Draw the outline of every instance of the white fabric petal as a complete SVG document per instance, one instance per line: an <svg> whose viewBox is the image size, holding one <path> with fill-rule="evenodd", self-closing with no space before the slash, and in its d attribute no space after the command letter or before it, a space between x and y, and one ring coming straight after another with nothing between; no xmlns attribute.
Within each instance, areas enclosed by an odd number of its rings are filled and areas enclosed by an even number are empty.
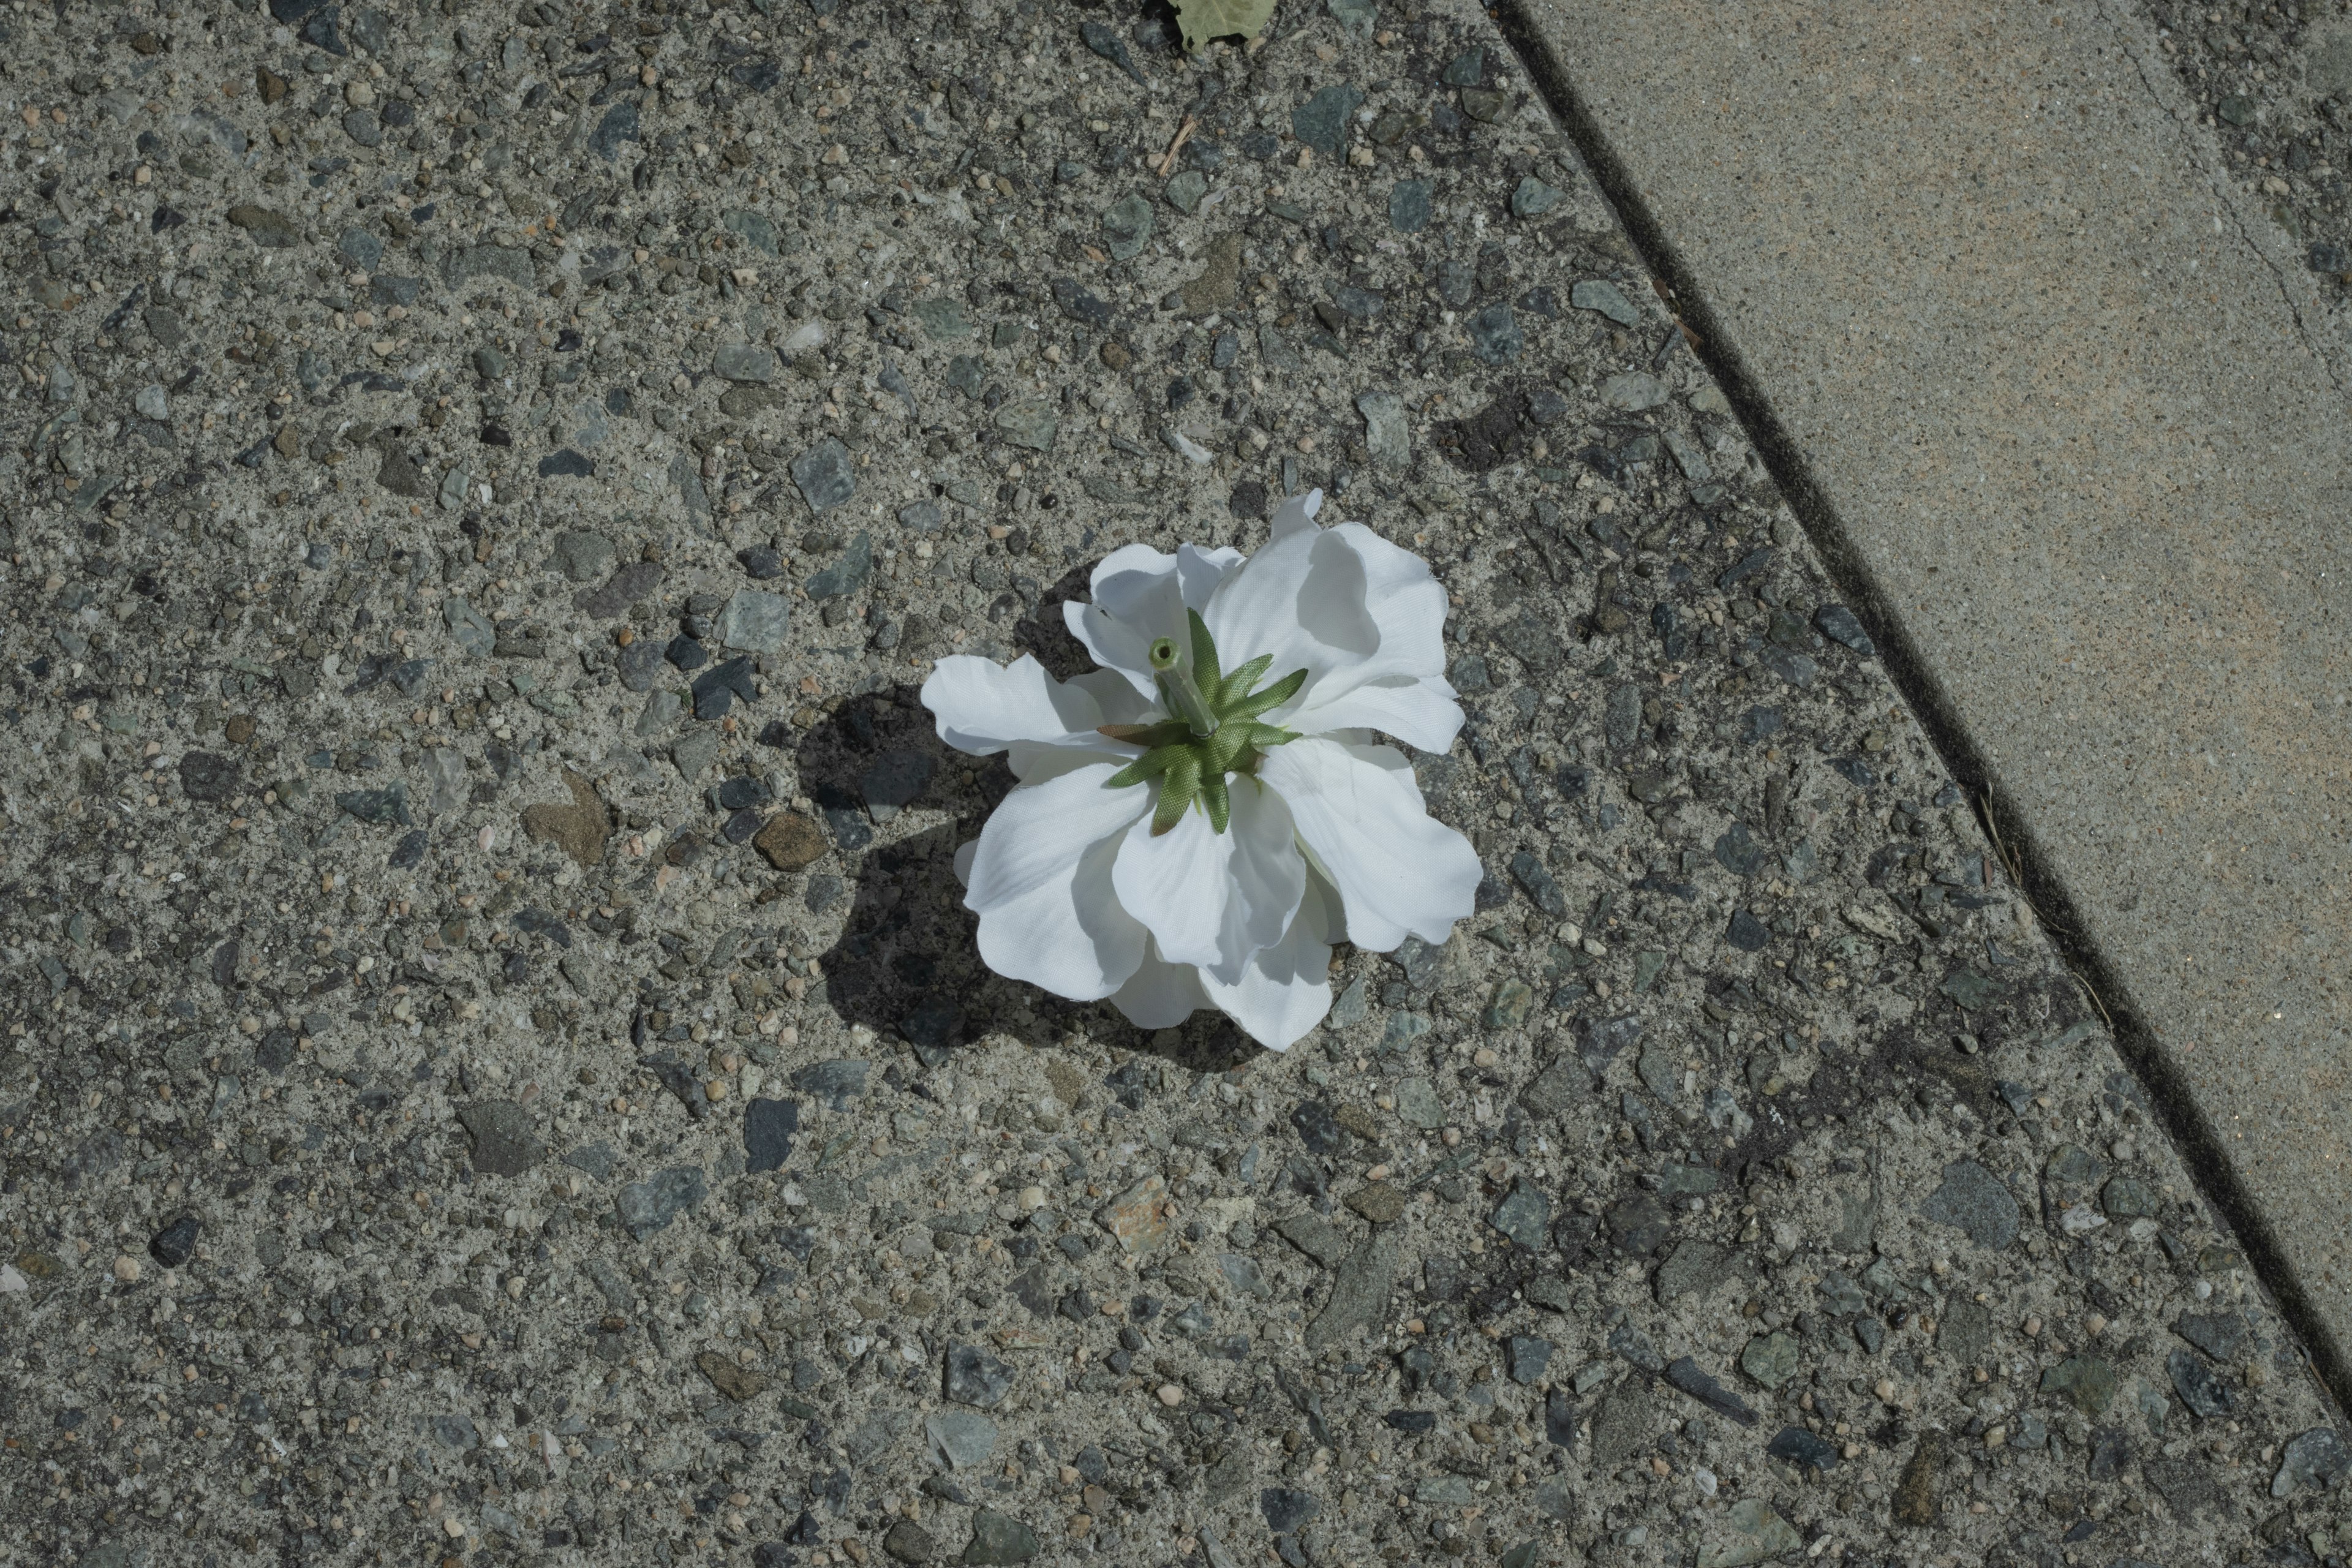
<svg viewBox="0 0 2352 1568"><path fill-rule="evenodd" d="M960 847L953 858L953 872L961 887L969 888L972 865L978 850L979 841L976 837Z"/></svg>
<svg viewBox="0 0 2352 1568"><path fill-rule="evenodd" d="M1203 810L1189 808L1170 832L1154 837L1149 813L1126 831L1112 881L1122 906L1151 931L1158 952L1171 963L1205 965L1216 963L1229 886L1230 835L1215 835Z"/></svg>
<svg viewBox="0 0 2352 1568"><path fill-rule="evenodd" d="M1184 605L1192 611L1204 612L1221 584L1244 564L1245 558L1240 552L1228 547L1207 550L1187 543L1180 545L1177 554L1178 569ZM1189 637L1184 644L1189 658Z"/></svg>
<svg viewBox="0 0 2352 1568"><path fill-rule="evenodd" d="M1007 667L971 655L942 658L921 689L922 703L934 714L940 740L959 751L983 756L1004 751L1017 742L1051 746L1072 744L1102 751L1113 744L1096 732L1099 725L1112 721L1095 691L1076 681L1060 682L1050 676L1033 656L1024 655Z"/></svg>
<svg viewBox="0 0 2352 1568"><path fill-rule="evenodd" d="M1153 803L1154 792L1141 785L1115 790L1103 788L1118 764L1100 761L1081 765L1043 783L1022 785L1008 795L988 819L968 868L966 905L980 914L978 945L983 960L992 971L1076 1000L1094 1000L1110 994L1128 981L1142 960L1146 936L1143 926L1119 906L1111 878L1123 833Z"/></svg>
<svg viewBox="0 0 2352 1568"><path fill-rule="evenodd" d="M1391 677L1358 685L1308 709L1291 713L1276 721L1304 733L1325 735L1339 731L1375 730L1390 734L1422 751L1442 754L1450 749L1465 719L1451 685L1443 679Z"/></svg>
<svg viewBox="0 0 2352 1568"><path fill-rule="evenodd" d="M1271 522L1271 538L1279 540L1293 532L1310 528L1323 505L1324 496L1318 488L1289 497L1276 510Z"/></svg>
<svg viewBox="0 0 2352 1568"><path fill-rule="evenodd" d="M1328 979L1331 950L1326 939L1328 928L1328 888L1319 877L1310 878L1295 919L1281 942L1257 952L1234 983L1227 984L1203 972L1200 984L1211 1003L1234 1018L1246 1034L1265 1047L1281 1052L1321 1023L1333 1003Z"/></svg>
<svg viewBox="0 0 2352 1568"><path fill-rule="evenodd" d="M1136 1026L1151 1030L1181 1025L1194 1010L1211 1005L1201 984L1198 971L1190 965L1171 964L1161 960L1147 940L1145 955L1132 976L1110 998L1114 1005Z"/></svg>
<svg viewBox="0 0 2352 1568"><path fill-rule="evenodd" d="M1149 645L1162 636L1183 639L1187 631L1178 558L1136 543L1115 551L1096 568L1090 582L1092 603L1066 602L1064 606L1066 625L1102 668L1118 671L1148 701L1157 694L1148 657Z"/></svg>
<svg viewBox="0 0 2352 1568"><path fill-rule="evenodd" d="M1325 531L1309 529L1294 531L1267 545L1224 582L1203 616L1224 663L1234 668L1261 655L1272 656L1265 681L1278 680L1303 668L1309 673L1302 696L1337 668L1361 662L1377 652L1381 631L1363 612L1361 564L1351 549Z"/></svg>
<svg viewBox="0 0 2352 1568"><path fill-rule="evenodd" d="M1230 816L1226 837L1233 841L1228 870L1232 884L1220 934L1219 961L1210 971L1215 977L1230 979L1241 973L1250 956L1282 941L1299 908L1307 880L1307 866L1298 848L1293 815L1280 795L1254 779L1235 776L1229 779Z"/></svg>
<svg viewBox="0 0 2352 1568"><path fill-rule="evenodd" d="M1226 832L1215 833L1204 811L1195 805L1167 835L1152 836L1150 817L1139 818L1128 832L1113 878L1121 906L1152 931L1157 951L1169 962L1198 965L1228 979L1238 978L1253 953L1283 940L1304 889L1307 868L1296 845L1291 814L1280 797L1250 779L1236 777L1230 782L1232 809Z"/></svg>
<svg viewBox="0 0 2352 1568"><path fill-rule="evenodd" d="M1374 681L1397 686L1423 680L1442 683L1445 662L1442 630L1448 603L1445 591L1418 557L1390 543L1360 523L1346 523L1323 532L1318 540L1315 569L1322 579L1322 591L1302 596L1302 605L1324 605L1321 614L1344 632L1360 624L1377 627L1377 644L1353 658L1334 659L1314 668L1309 680L1292 702L1265 715L1268 721L1311 734L1369 721L1328 719L1318 711ZM1457 712L1448 725L1437 704L1454 702L1450 685L1434 703L1424 698L1388 710L1400 719L1417 714L1422 735L1446 730L1445 738L1433 744L1374 720L1370 721L1425 750L1444 751L1462 721Z"/></svg>
<svg viewBox="0 0 2352 1568"><path fill-rule="evenodd" d="M1339 892L1349 941L1370 951L1391 951L1411 934L1434 944L1444 942L1454 923L1474 912L1475 889L1483 875L1475 852L1461 834L1428 816L1403 758L1389 747L1348 747L1328 739L1306 738L1269 750L1259 771L1260 779L1283 795L1296 819L1297 833Z"/></svg>

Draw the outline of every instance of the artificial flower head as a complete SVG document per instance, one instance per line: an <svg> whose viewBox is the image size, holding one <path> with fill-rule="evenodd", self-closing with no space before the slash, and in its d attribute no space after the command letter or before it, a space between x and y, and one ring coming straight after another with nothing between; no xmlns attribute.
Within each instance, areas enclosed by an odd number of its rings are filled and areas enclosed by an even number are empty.
<svg viewBox="0 0 2352 1568"><path fill-rule="evenodd" d="M1428 816L1406 757L1372 738L1377 730L1429 752L1449 748L1464 716L1443 674L1445 593L1423 561L1357 522L1318 528L1318 490L1280 508L1267 545L1254 556L1181 544L1172 556L1138 543L1112 552L1092 574L1092 602L1065 605L1067 626L1100 668L1063 682L1026 655L1006 668L968 655L941 659L921 693L945 743L973 754L1004 753L1019 783L956 858L983 960L995 972L1077 1001L1108 998L1139 1027L1171 1027L1202 1006L1221 1008L1262 1046L1285 1050L1328 1013L1330 942L1388 952L1412 935L1440 944L1472 910L1482 868L1465 838Z"/></svg>

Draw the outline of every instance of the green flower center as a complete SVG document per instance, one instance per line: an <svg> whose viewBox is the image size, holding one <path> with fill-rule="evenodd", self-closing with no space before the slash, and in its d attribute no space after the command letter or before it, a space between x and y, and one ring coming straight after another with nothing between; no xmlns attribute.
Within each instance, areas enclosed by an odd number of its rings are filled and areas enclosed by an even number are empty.
<svg viewBox="0 0 2352 1568"><path fill-rule="evenodd" d="M1175 717L1150 725L1105 725L1098 731L1113 739L1144 747L1144 754L1108 779L1105 787L1121 788L1160 779L1160 794L1151 828L1155 837L1171 831L1197 800L1216 833L1225 832L1230 817L1229 774L1255 774L1266 749L1297 738L1296 732L1260 721L1258 716L1288 701L1302 688L1308 672L1301 668L1261 689L1255 689L1271 666L1271 656L1262 656L1223 675L1213 639L1197 612L1188 611L1192 660L1188 670L1173 638L1159 638L1148 651L1165 708Z"/></svg>

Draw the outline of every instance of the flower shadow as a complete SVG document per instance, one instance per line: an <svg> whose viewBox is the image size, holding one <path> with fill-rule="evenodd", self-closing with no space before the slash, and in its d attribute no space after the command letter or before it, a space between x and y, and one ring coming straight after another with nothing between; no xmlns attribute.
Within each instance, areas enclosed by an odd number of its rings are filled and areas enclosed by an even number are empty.
<svg viewBox="0 0 2352 1568"><path fill-rule="evenodd" d="M835 848L840 871L812 867L803 894L813 911L824 915L848 900L839 936L819 957L822 987L811 996L848 1026L865 1026L885 1039L907 1041L926 1067L942 1066L957 1048L990 1031L1008 1035L1032 1047L1054 1047L1076 1035L1162 1058L1196 1071L1225 1071L1258 1055L1258 1048L1220 1015L1203 1010L1177 1030L1139 1031L1107 1003L1074 1003L993 973L980 961L975 942L976 919L965 908L952 865L956 851L1013 784L1001 758L971 759L940 743L916 688L901 686L846 701L801 739L795 757L801 787L815 804ZM969 809L963 818L881 843L876 834L903 810L952 805ZM976 766L975 794L962 794L959 774Z"/></svg>

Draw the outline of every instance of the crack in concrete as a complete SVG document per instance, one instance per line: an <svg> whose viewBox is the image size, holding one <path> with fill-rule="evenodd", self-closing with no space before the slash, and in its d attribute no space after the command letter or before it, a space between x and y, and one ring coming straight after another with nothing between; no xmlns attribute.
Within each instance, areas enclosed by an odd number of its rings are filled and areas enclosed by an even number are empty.
<svg viewBox="0 0 2352 1568"><path fill-rule="evenodd" d="M2203 136L2193 107L2181 96L2171 67L2159 60L2152 77L2146 44L2137 48L2129 28L2113 14L2113 0L2091 0L2120 52L2132 63L2150 102L2174 128L2182 157L2204 177L2215 199L2224 207L2238 238L2270 271L2283 303L2295 321L2298 334L2339 395L2352 391L2343 364L2347 353L2343 345L2327 345L2307 317L2296 292L2294 268L2282 265L2272 246L2264 246L2242 208L2243 197ZM2265 216L2256 222L2270 224Z"/></svg>

